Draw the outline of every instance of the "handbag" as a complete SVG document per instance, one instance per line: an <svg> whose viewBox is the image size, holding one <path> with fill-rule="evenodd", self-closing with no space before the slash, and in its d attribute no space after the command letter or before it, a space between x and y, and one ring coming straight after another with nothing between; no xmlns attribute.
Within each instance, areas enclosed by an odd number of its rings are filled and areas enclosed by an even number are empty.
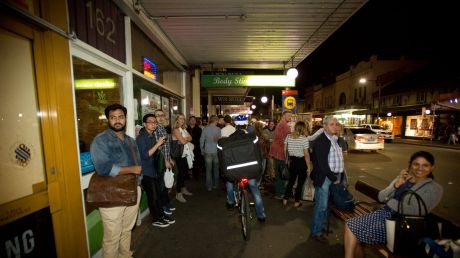
<svg viewBox="0 0 460 258"><path fill-rule="evenodd" d="M126 174L118 175L114 177L110 176L102 176L95 172L91 177L87 191L86 198L86 202L96 207L100 207L105 208L123 206L131 206L137 204L137 190L138 184L137 175L133 174ZM129 141L135 164L138 165L137 156L134 151L134 146L131 139Z"/></svg>
<svg viewBox="0 0 460 258"><path fill-rule="evenodd" d="M355 201L354 197L348 190L346 186L342 183L337 183L339 184L331 184L330 187L330 192L333 205L336 209L344 211L352 211L355 207Z"/></svg>
<svg viewBox="0 0 460 258"><path fill-rule="evenodd" d="M313 184L313 180L309 177L308 176L304 184L303 189L303 193L302 198L303 200L312 201L314 200L315 190L315 188Z"/></svg>
<svg viewBox="0 0 460 258"><path fill-rule="evenodd" d="M184 145L179 142L178 140L174 140L172 141L171 152L171 156L174 158L181 158L184 150Z"/></svg>
<svg viewBox="0 0 460 258"><path fill-rule="evenodd" d="M420 239L424 237L431 237L435 238L439 237L439 231L437 223L433 220L429 218L426 206L422 198L414 191L409 189L404 192L401 196L398 207L398 212L389 219L386 219L385 223L386 227L387 248L395 255L411 255L411 252L417 248ZM404 215L403 202L404 198L413 198L409 201L416 201L418 205L418 215ZM421 212L423 207L423 213Z"/></svg>
<svg viewBox="0 0 460 258"><path fill-rule="evenodd" d="M282 166L281 177L282 180L289 180L290 176L290 162L289 157L287 157L284 165Z"/></svg>
<svg viewBox="0 0 460 258"><path fill-rule="evenodd" d="M165 187L168 188L168 189L173 187L174 181L174 174L171 169L172 168L167 168L164 174L164 179Z"/></svg>
<svg viewBox="0 0 460 258"><path fill-rule="evenodd" d="M287 146L285 153L286 156L285 163L282 167L281 175L281 179L284 180L289 180L290 176L290 171L289 166L290 168L290 162L288 150L288 144L286 144L286 148Z"/></svg>

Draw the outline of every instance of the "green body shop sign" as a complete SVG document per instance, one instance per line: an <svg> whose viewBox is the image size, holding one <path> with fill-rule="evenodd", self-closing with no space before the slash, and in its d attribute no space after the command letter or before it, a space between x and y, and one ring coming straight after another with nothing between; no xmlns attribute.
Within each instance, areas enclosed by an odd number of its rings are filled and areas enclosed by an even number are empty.
<svg viewBox="0 0 460 258"><path fill-rule="evenodd" d="M244 87L295 87L295 79L291 79L284 75L201 75L201 87L210 88L221 88Z"/></svg>

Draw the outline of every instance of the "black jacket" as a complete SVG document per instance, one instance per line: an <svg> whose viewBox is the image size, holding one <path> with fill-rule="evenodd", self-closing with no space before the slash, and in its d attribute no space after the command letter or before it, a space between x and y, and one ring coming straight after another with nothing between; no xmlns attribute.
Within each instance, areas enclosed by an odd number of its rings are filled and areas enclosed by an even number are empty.
<svg viewBox="0 0 460 258"><path fill-rule="evenodd" d="M314 185L320 187L322 186L324 182L326 177L328 177L334 183L337 179L334 172L332 172L329 166L328 161L328 157L331 145L330 141L323 132L313 143L313 150L311 159L313 163L313 170L310 177L313 181Z"/></svg>

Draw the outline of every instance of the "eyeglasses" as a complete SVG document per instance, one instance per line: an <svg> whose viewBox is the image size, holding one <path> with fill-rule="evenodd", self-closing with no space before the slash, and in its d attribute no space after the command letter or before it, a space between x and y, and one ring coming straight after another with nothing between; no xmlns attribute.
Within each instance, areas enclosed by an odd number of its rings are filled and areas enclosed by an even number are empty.
<svg viewBox="0 0 460 258"><path fill-rule="evenodd" d="M148 124L157 124L156 120L155 122L151 121L147 122L144 123Z"/></svg>
<svg viewBox="0 0 460 258"><path fill-rule="evenodd" d="M157 115L155 116L157 117L165 117L165 114L159 114Z"/></svg>
<svg viewBox="0 0 460 258"><path fill-rule="evenodd" d="M109 120L125 120L125 116L123 115L119 115L121 116L109 116Z"/></svg>

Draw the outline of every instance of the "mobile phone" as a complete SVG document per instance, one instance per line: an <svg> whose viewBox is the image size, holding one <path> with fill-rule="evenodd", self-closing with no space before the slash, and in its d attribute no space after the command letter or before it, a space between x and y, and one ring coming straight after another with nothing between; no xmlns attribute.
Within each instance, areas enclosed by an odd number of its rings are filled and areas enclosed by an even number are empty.
<svg viewBox="0 0 460 258"><path fill-rule="evenodd" d="M412 178L413 176L413 174L411 170L411 169L410 165L407 170L408 172L408 174L405 180L408 180Z"/></svg>

